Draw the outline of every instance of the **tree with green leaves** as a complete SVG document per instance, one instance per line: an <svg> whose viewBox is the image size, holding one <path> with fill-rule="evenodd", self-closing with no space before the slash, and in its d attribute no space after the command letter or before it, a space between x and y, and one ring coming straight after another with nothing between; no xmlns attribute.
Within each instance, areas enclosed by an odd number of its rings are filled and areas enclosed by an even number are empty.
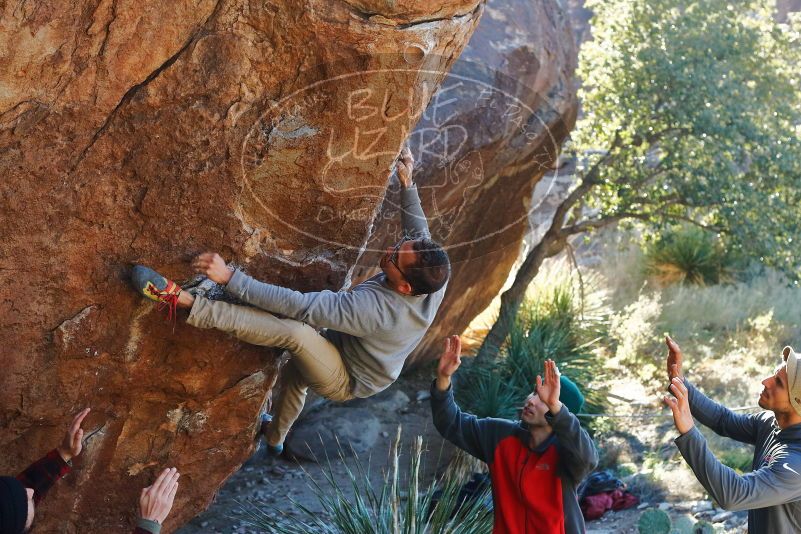
<svg viewBox="0 0 801 534"><path fill-rule="evenodd" d="M586 161L579 169L576 184L556 210L542 241L528 252L511 288L502 294L499 316L479 349L478 359L494 358L505 340L524 295L544 260L563 251L572 236L587 234L622 221L639 221L646 228L657 229L676 223L690 224L717 235L732 249L790 273L799 272L795 249L801 236L801 83L801 25L797 18L783 25L774 21L775 1L757 0L590 0L593 40L582 45L578 70L583 86L579 94L584 113L567 151Z"/></svg>

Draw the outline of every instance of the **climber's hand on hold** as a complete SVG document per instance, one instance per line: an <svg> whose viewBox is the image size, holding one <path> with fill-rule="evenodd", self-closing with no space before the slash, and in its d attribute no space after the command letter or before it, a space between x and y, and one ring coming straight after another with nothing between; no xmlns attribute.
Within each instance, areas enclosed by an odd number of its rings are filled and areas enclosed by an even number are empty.
<svg viewBox="0 0 801 534"><path fill-rule="evenodd" d="M414 160L411 151L408 147L403 147L397 161L398 176L402 186L406 188L413 186L412 173L414 165Z"/></svg>
<svg viewBox="0 0 801 534"><path fill-rule="evenodd" d="M197 273L203 274L216 283L224 285L228 283L233 275L233 271L229 270L225 262L219 254L208 252L199 255L192 261L192 266Z"/></svg>

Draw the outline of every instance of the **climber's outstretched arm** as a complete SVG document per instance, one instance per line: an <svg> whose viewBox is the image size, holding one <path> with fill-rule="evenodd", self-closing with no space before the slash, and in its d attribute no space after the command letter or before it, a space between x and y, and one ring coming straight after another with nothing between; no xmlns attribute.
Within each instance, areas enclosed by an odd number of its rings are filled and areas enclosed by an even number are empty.
<svg viewBox="0 0 801 534"><path fill-rule="evenodd" d="M414 159L408 147L404 147L397 162L397 167L398 175L401 185L401 220L404 232L409 238L431 238L425 214L422 208L416 185L413 183L412 175L414 164Z"/></svg>

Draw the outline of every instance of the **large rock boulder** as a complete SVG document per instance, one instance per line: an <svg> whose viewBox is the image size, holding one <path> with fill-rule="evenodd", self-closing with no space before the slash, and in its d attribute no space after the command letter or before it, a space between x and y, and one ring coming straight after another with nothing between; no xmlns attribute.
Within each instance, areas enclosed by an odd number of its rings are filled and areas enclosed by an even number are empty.
<svg viewBox="0 0 801 534"><path fill-rule="evenodd" d="M0 473L14 473L56 445L73 414L87 405L94 409L86 421L86 446L73 472L36 512L41 532L125 532L132 523L139 493L161 467L176 465L183 474L176 504L165 528L169 532L205 507L217 489L251 452L257 415L276 377L276 353L242 344L219 333L170 324L126 285L131 263L146 263L179 280L188 278L190 257L206 249L216 250L264 279L301 289L340 288L348 282L386 188L393 160L434 90L468 40L482 12L482 0L327 1L322 0L68 1L58 3L0 2L0 290L0 362L3 378L0 393Z"/></svg>
<svg viewBox="0 0 801 534"><path fill-rule="evenodd" d="M532 200L533 187L554 164L560 147L575 123L577 106L574 73L577 55L568 17L556 0L490 0L478 29L438 91L412 135L410 145L420 165L415 175L434 238L445 245L453 262L453 276L439 314L427 336L407 363L417 363L438 356L442 337L463 331L472 319L486 307L499 292L520 252L522 239L527 231L529 215L543 209L542 200L552 196L545 190L536 201ZM359 278L373 274L378 255L401 237L397 222L398 184L394 181L385 200L368 247L370 252L360 258Z"/></svg>

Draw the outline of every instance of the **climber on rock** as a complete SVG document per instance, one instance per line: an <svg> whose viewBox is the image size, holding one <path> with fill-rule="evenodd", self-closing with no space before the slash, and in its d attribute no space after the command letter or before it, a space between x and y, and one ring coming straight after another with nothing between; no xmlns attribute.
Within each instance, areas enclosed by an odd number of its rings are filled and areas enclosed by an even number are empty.
<svg viewBox="0 0 801 534"><path fill-rule="evenodd" d="M403 148L397 166L401 186L401 217L405 237L383 255L379 264L382 272L346 291L338 292L326 291L303 293L255 280L239 270L231 271L217 253L200 254L193 262L194 269L225 288L226 292L247 305L237 305L193 295L146 267L136 265L132 276L135 287L145 296L174 311L176 307L190 309L187 323L200 328L213 328L230 333L247 343L287 349L293 356L282 369L281 392L266 432L268 452L274 455L281 453L286 435L303 408L308 388L326 398L337 401L369 397L385 389L397 379L407 357L416 347L431 324L442 301L450 274L448 254L431 238L412 174L414 162L409 148Z"/></svg>
<svg viewBox="0 0 801 534"><path fill-rule="evenodd" d="M29 531L34 521L35 509L41 502L50 488L60 479L71 471L73 458L79 455L83 449L82 441L84 433L81 424L91 409L86 408L75 416L60 446L52 450L15 477L0 477L0 534L21 534ZM161 524L170 512L177 489L179 474L175 468L163 470L153 485L143 489L140 496L140 508L137 524L132 534L160 534Z"/></svg>
<svg viewBox="0 0 801 534"><path fill-rule="evenodd" d="M553 360L545 360L544 377L536 376L536 390L525 399L519 421L491 418L481 418L462 412L455 401L451 378L461 364L461 344L459 336L450 336L445 343L445 349L439 361L437 377L432 384L430 400L434 425L443 437L467 453L488 464L491 478L494 510L494 534L506 534L528 532L543 534L580 534L585 532L585 523L577 498L576 487L598 464L598 455L592 439L581 426L576 415L585 401L576 385L560 374Z"/></svg>

